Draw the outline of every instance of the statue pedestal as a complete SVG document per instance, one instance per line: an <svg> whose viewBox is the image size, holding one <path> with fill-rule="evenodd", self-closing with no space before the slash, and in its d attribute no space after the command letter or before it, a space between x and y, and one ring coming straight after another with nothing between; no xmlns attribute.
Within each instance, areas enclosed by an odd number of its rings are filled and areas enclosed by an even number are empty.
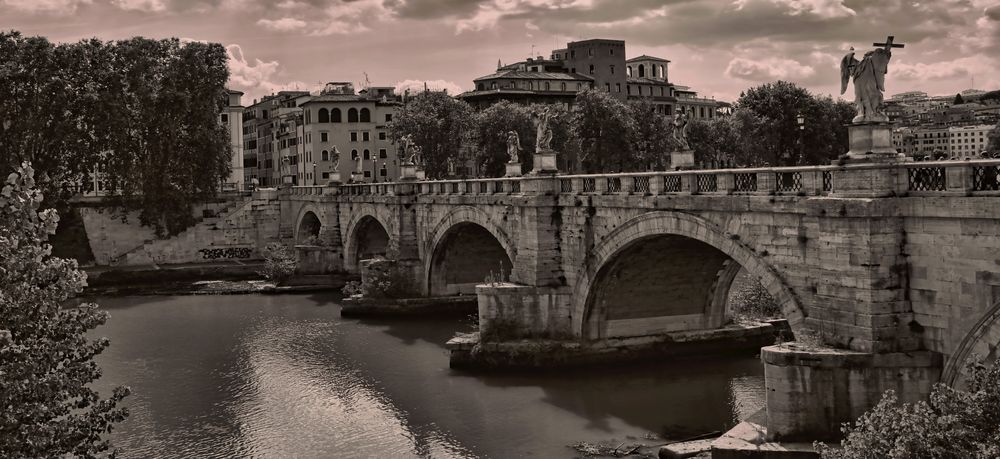
<svg viewBox="0 0 1000 459"><path fill-rule="evenodd" d="M412 164L402 164L400 167L400 181L408 181L417 180L416 166Z"/></svg>
<svg viewBox="0 0 1000 459"><path fill-rule="evenodd" d="M329 177L328 186L337 186L341 185L342 181L342 177L340 172L336 170L336 172L331 173Z"/></svg>
<svg viewBox="0 0 1000 459"><path fill-rule="evenodd" d="M421 167L417 167L415 172L417 181L418 180L422 181L426 179L426 175L425 170Z"/></svg>
<svg viewBox="0 0 1000 459"><path fill-rule="evenodd" d="M683 150L681 151L675 151L670 153L670 167L677 169L690 169L695 167L694 154L694 150Z"/></svg>
<svg viewBox="0 0 1000 459"><path fill-rule="evenodd" d="M543 150L536 152L533 156L533 169L531 174L535 175L544 174L554 174L558 172L557 161L557 152L553 150Z"/></svg>
<svg viewBox="0 0 1000 459"><path fill-rule="evenodd" d="M848 126L849 142L850 149L847 153L848 162L892 162L905 160L905 155L898 153L892 145L891 132L891 124L887 122L876 122L854 123Z"/></svg>
<svg viewBox="0 0 1000 459"><path fill-rule="evenodd" d="M506 168L505 177L517 177L522 175L522 170L520 162L506 162Z"/></svg>

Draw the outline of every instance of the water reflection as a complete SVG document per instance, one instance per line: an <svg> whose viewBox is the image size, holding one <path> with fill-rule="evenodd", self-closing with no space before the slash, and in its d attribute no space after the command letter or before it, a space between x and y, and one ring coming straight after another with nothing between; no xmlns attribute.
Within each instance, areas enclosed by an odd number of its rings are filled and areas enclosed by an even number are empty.
<svg viewBox="0 0 1000 459"><path fill-rule="evenodd" d="M132 385L135 394L128 400L133 414L113 435L125 457L571 457L567 444L656 433L674 438L722 429L760 407L763 397L761 366L754 357L710 362L687 361L640 367L614 367L535 374L474 376L449 370L443 344L456 330L468 328L468 321L443 320L362 322L340 319L335 296L317 294L296 296L203 296L161 297L140 303L137 298L102 299L99 304L112 310L112 320L98 331L112 339L112 345L102 358L104 391L121 382Z"/></svg>

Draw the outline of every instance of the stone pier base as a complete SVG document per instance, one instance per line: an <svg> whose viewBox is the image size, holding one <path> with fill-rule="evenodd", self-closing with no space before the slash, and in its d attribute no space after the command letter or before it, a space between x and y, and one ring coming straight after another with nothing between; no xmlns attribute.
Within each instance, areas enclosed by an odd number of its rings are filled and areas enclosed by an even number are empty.
<svg viewBox="0 0 1000 459"><path fill-rule="evenodd" d="M875 405L886 390L893 389L901 401L910 403L926 398L935 382L939 379L942 367L942 354L927 351L875 354L844 350L801 346L794 343L764 347L761 352L765 373L767 424L767 440L804 441L839 439L841 423L852 421Z"/></svg>
<svg viewBox="0 0 1000 459"><path fill-rule="evenodd" d="M300 274L325 274L339 272L344 272L342 251L338 247L303 245L296 245L295 248L297 260L297 266L296 271Z"/></svg>

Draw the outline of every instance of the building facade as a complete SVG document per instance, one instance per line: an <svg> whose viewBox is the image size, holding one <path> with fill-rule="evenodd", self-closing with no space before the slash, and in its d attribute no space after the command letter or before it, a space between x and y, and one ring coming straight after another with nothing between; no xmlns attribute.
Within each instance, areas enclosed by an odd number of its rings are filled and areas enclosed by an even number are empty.
<svg viewBox="0 0 1000 459"><path fill-rule="evenodd" d="M647 99L657 107L657 111L666 115L685 113L694 118L714 118L719 105L716 101L699 97L691 88L674 84L669 81L668 60L647 55L626 59L626 42L619 40L593 39L568 43L566 48L553 50L549 58L533 57L510 65L499 65L496 72L474 80L475 89L457 96L479 110L502 100L525 104L558 104L568 107L572 105L578 92L591 88L604 91L621 100Z"/></svg>
<svg viewBox="0 0 1000 459"><path fill-rule="evenodd" d="M402 105L392 88L370 88L354 95L353 86L348 83L329 84L322 94L310 99L302 105L304 123L303 127L304 149L309 171L305 184L325 184L338 177L344 181L379 182L396 180L399 176L399 167L402 159L398 157L396 146L389 138L388 126Z"/></svg>

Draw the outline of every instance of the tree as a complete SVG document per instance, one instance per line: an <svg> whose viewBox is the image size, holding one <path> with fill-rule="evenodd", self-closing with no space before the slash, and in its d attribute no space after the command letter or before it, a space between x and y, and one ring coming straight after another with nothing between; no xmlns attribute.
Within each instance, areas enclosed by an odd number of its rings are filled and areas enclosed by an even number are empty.
<svg viewBox="0 0 1000 459"><path fill-rule="evenodd" d="M672 126L666 116L657 112L656 106L647 99L641 99L637 101L629 102L627 106L632 128L629 139L630 147L639 166L638 170L664 170L670 162L670 153L673 149Z"/></svg>
<svg viewBox="0 0 1000 459"><path fill-rule="evenodd" d="M854 116L854 106L846 102L834 101L830 98L816 98L804 89L788 82L778 81L749 89L741 94L734 107L734 113L744 110L754 114L753 119L746 118L753 123L742 125L742 137L747 143L749 156L771 165L825 164L848 151L848 140L845 126ZM797 120L799 114L805 118L801 130Z"/></svg>
<svg viewBox="0 0 1000 459"><path fill-rule="evenodd" d="M413 98L402 108L389 125L389 131L392 138L397 141L407 135L411 135L415 144L421 148L427 175L431 178L443 177L447 172L447 162L449 158L460 158L462 143L467 138L473 127L474 117L472 109L466 102L452 98L443 92L425 91Z"/></svg>
<svg viewBox="0 0 1000 459"><path fill-rule="evenodd" d="M509 131L516 131L520 139L520 144L523 149L519 158L522 165L529 169L531 164L530 160L535 146L535 129L531 118L532 112L529 107L512 103L508 101L501 101L475 114L472 138L475 149L475 158L479 175L483 177L502 177L505 173L505 165L509 160L507 145L507 136Z"/></svg>
<svg viewBox="0 0 1000 459"><path fill-rule="evenodd" d="M632 152L629 140L632 129L632 121L626 105L605 92L589 89L577 94L576 98L575 109L572 113L572 135L580 142L579 161L583 171L589 173L616 172L641 169L641 163Z"/></svg>
<svg viewBox="0 0 1000 459"><path fill-rule="evenodd" d="M953 101L953 105L957 105L964 104L965 102L961 93L957 93Z"/></svg>
<svg viewBox="0 0 1000 459"><path fill-rule="evenodd" d="M994 158L1000 158L1000 123L999 123L990 131L988 139L988 144L986 148L987 155Z"/></svg>
<svg viewBox="0 0 1000 459"><path fill-rule="evenodd" d="M970 364L967 389L956 389L943 384L936 384L928 400L909 404L899 404L894 391L887 391L879 403L859 418L853 426L844 426L845 438L842 442L842 449L832 449L818 444L822 459L902 458L988 458L1000 457L1000 366L987 367L983 362Z"/></svg>
<svg viewBox="0 0 1000 459"><path fill-rule="evenodd" d="M114 424L125 419L128 410L116 406L130 392L126 386L116 388L110 398L103 399L88 385L100 377L101 372L94 360L109 344L108 339L89 340L86 333L107 321L108 315L91 303L72 308L63 308L66 302L82 290L87 276L77 269L76 261L52 257L46 240L54 231L59 217L53 209L39 211L44 195L36 188L33 169L26 163L10 174L0 194L0 298L0 406L4 406L0 419L0 457L21 458L50 457L94 457L109 450L110 443L103 435L110 433Z"/></svg>
<svg viewBox="0 0 1000 459"><path fill-rule="evenodd" d="M116 42L102 42L93 38L76 43L54 45L41 37L24 37L16 31L0 34L0 107L0 149L8 153L0 161L0 174L7 175L23 161L30 161L39 171L53 179L46 184L47 206L60 206L78 184L89 188L95 173L115 194L108 202L123 212L138 211L140 222L153 227L160 236L179 232L194 222L191 205L213 196L221 180L229 174L231 151L227 130L217 121L227 97L224 85L228 79L227 56L222 45L138 38Z"/></svg>

